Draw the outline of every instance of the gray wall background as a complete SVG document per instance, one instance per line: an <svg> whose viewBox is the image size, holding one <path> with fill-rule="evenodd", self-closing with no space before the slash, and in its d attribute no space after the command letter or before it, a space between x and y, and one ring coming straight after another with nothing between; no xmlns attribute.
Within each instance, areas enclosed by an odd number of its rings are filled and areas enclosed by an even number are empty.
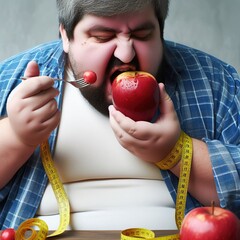
<svg viewBox="0 0 240 240"><path fill-rule="evenodd" d="M170 0L170 11L166 23L165 34L165 38L174 41L178 42L203 50L233 65L240 73L240 24L239 20L240 4L240 0ZM7 0L0 0L0 21L1 25L0 30L0 61L10 56L34 46L40 43L52 40L58 38L58 29L57 14L55 4L55 0Z"/></svg>

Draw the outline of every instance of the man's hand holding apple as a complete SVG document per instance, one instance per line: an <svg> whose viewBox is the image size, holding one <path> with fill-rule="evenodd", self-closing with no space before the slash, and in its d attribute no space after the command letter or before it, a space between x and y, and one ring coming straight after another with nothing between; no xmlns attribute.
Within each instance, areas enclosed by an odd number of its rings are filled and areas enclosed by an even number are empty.
<svg viewBox="0 0 240 240"><path fill-rule="evenodd" d="M112 106L109 107L110 113L110 122L117 139L122 146L142 160L154 163L161 161L173 148L177 141L180 135L181 130L177 115L175 111L173 103L168 95L165 90L164 86L161 82L159 85L160 95L160 103L159 101L160 114L157 120L153 123L145 121L135 121L118 111ZM143 88L141 91L145 91ZM136 98L135 101L139 101Z"/></svg>

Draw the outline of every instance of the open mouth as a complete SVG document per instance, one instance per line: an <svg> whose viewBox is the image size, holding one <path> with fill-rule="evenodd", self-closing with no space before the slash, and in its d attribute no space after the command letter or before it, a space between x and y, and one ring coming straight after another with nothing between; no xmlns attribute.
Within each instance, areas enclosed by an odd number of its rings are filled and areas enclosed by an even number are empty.
<svg viewBox="0 0 240 240"><path fill-rule="evenodd" d="M132 66L120 66L122 67L118 67L116 70L116 68L112 70L110 77L111 83L113 82L116 77L120 74L124 72L131 71L136 71L136 67Z"/></svg>
<svg viewBox="0 0 240 240"><path fill-rule="evenodd" d="M124 72L125 71L120 71L119 70L115 71L111 76L110 78L111 80L111 84L113 82L116 77L120 74Z"/></svg>

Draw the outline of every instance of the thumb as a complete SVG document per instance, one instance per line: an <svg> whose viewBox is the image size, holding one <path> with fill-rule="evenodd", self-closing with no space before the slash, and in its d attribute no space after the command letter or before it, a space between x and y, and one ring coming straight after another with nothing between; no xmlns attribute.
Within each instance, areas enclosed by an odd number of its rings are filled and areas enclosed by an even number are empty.
<svg viewBox="0 0 240 240"><path fill-rule="evenodd" d="M39 76L40 73L39 70L38 64L34 61L30 61L28 64L24 74L25 77L32 77Z"/></svg>
<svg viewBox="0 0 240 240"><path fill-rule="evenodd" d="M31 77L39 76L39 69L38 64L34 61L30 61L28 64L24 74L24 77L28 78ZM19 87L20 85L18 86L12 90L8 98L8 103L11 100L14 95L16 91Z"/></svg>
<svg viewBox="0 0 240 240"><path fill-rule="evenodd" d="M174 112L174 105L170 97L167 92L166 93L165 87L163 83L161 83L159 84L160 92L160 110L162 114L167 114L172 112L173 110Z"/></svg>

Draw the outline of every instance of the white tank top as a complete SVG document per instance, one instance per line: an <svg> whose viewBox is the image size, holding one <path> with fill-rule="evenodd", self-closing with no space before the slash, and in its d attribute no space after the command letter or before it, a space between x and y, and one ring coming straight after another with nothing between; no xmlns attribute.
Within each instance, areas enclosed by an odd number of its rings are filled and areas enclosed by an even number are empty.
<svg viewBox="0 0 240 240"><path fill-rule="evenodd" d="M174 204L167 189L163 180L159 169L153 164L142 161L133 155L121 146L116 139L109 123L109 119L98 112L87 102L78 89L67 83L64 90L62 113L56 145L54 157L54 161L69 198L71 207L71 222L69 229L90 230L111 229L120 230L124 228L135 227L142 227L154 229L176 229L174 217ZM48 185L39 208L37 215L46 221L49 227L52 231L58 227L59 220L57 203L50 184ZM71 78L68 72L67 77Z"/></svg>

